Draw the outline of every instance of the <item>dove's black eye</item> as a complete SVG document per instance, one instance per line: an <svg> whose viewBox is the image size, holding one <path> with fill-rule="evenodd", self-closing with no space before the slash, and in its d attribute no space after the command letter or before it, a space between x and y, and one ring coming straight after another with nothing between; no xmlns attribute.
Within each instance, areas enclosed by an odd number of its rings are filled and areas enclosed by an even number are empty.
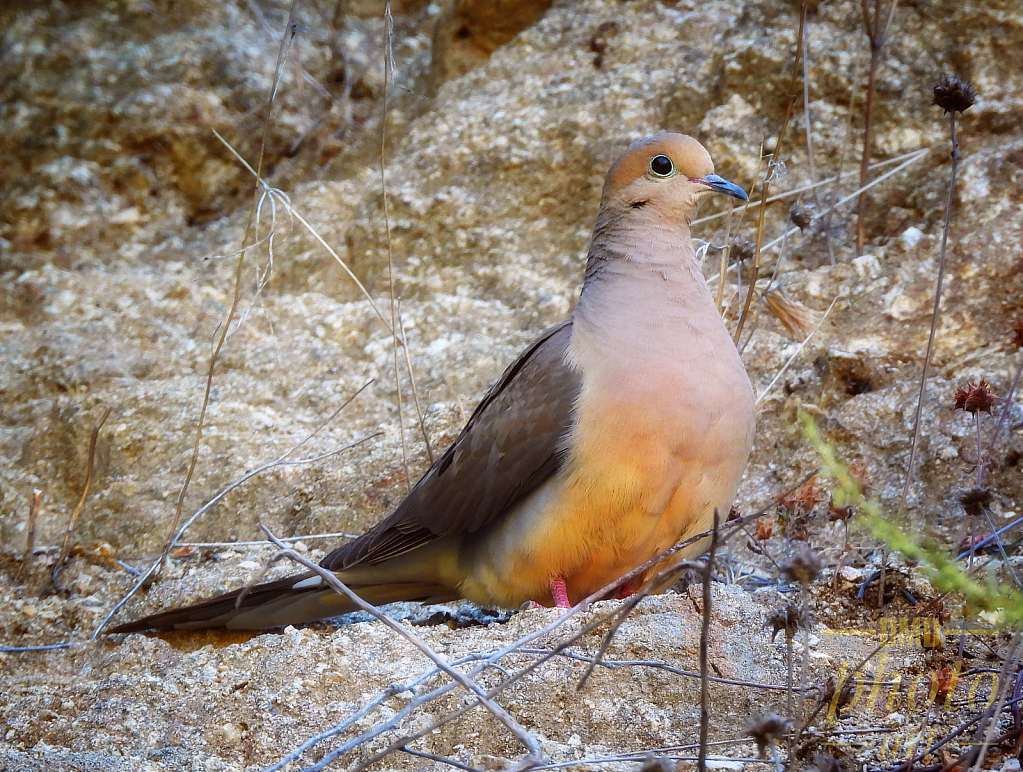
<svg viewBox="0 0 1023 772"><path fill-rule="evenodd" d="M671 160L667 156L661 155L656 155L651 161L649 167L652 174L659 177L666 177L670 175L674 172L674 167Z"/></svg>

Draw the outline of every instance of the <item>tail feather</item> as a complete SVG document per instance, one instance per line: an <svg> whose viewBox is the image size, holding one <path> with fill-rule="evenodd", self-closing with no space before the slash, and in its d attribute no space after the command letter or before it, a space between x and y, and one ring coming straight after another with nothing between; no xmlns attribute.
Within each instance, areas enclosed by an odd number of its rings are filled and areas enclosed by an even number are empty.
<svg viewBox="0 0 1023 772"><path fill-rule="evenodd" d="M256 630L315 621L358 610L358 606L347 597L334 591L320 582L314 582L315 574L307 573L234 591L194 605L164 611L112 628L108 633L128 633L160 628L195 629L220 627L239 630ZM402 601L439 602L457 599L461 595L442 585L406 582L369 585L351 588L362 598L373 605Z"/></svg>

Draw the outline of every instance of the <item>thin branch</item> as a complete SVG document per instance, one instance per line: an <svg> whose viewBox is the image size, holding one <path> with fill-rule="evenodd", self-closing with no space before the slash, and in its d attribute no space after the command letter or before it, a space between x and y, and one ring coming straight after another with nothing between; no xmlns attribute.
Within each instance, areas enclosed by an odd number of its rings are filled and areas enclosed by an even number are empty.
<svg viewBox="0 0 1023 772"><path fill-rule="evenodd" d="M768 166L768 172L763 182L754 256L751 268L751 277L748 283L751 287L755 286L759 271L764 229L766 205L770 184L781 163L783 142L792 113L796 95L795 86L800 70L799 66L801 55L807 9L805 3L801 5L798 30L792 71L788 93L789 97L784 118L772 154L772 159ZM751 291L746 297L745 302L738 320L733 342L738 346L744 325L749 313L753 295Z"/></svg>
<svg viewBox="0 0 1023 772"><path fill-rule="evenodd" d="M978 473L978 480L983 481L983 473L986 465L993 453L996 442L1012 408L1013 404L1012 400L1023 374L1023 358L1021 358L1016 370L1010 389L1004 400L1004 405L999 414L999 418L988 444L987 451L979 461L980 467Z"/></svg>
<svg viewBox="0 0 1023 772"><path fill-rule="evenodd" d="M760 404L794 360L798 356L824 323L839 298L836 296L816 326L798 347L763 391L755 400L756 406Z"/></svg>
<svg viewBox="0 0 1023 772"><path fill-rule="evenodd" d="M703 602L699 657L699 668L701 676L700 721L698 768L699 772L705 772L706 766L709 735L710 710L709 664L708 653L712 607L712 597L711 586L713 579L714 561L718 544L720 515L716 507L713 516L713 527L703 575Z"/></svg>
<svg viewBox="0 0 1023 772"><path fill-rule="evenodd" d="M767 199L767 203L771 203L796 196L803 192L812 191L823 186L841 181L842 174L816 182L773 195ZM926 149L917 149L892 158L876 162L870 165L870 170L874 170L897 163L927 151ZM692 221L691 225L701 224L728 216L729 211L727 210L706 216ZM744 204L740 209L740 213L745 214L747 210L761 206L761 201L753 201ZM860 191L856 191L853 195L854 198Z"/></svg>
<svg viewBox="0 0 1023 772"><path fill-rule="evenodd" d="M542 762L543 754L539 744L505 709L492 700L474 680L454 668L442 657L411 631L364 600L349 588L331 571L309 560L277 539L267 527L260 525L263 532L280 550L280 556L292 560L316 574L332 589L348 598L362 610L370 614L398 635L410 642L438 667L465 689L473 694L523 745L528 751L527 758Z"/></svg>
<svg viewBox="0 0 1023 772"><path fill-rule="evenodd" d="M950 118L952 153L952 165L939 258L931 323L926 351L921 374L918 398L914 416L914 425L910 453L906 475L896 512L896 520L902 515L912 480L920 436L922 408L926 393L926 386L940 314L940 308L946 264L947 243L953 206L955 185L959 158L958 143L956 135L956 114L952 111Z"/></svg>
<svg viewBox="0 0 1023 772"><path fill-rule="evenodd" d="M257 184L263 187L266 192L279 197L288 214L299 222L306 230L332 257L356 285L388 332L392 331L390 324L366 288L339 255L299 212L294 209L283 193L269 186L249 163L215 129L210 129L213 133L235 157L257 180Z"/></svg>
<svg viewBox="0 0 1023 772"><path fill-rule="evenodd" d="M813 220L818 220L833 212L839 207L856 198L864 191L872 188L901 171L930 153L930 148L924 148L913 153L895 168L881 176L871 181L865 186L854 191L836 202L822 212L815 214ZM798 226L787 230L780 236L764 245L763 249L769 249L781 243L785 237L797 232Z"/></svg>
<svg viewBox="0 0 1023 772"><path fill-rule="evenodd" d="M191 457L187 471L176 499L174 513L168 541L163 554L168 554L172 546L180 521L188 489L197 465L216 365L237 311L241 297L244 262L247 247L253 228L255 214L260 198L260 188L258 183L254 190L249 212L235 269L232 301L226 318L220 327L220 331L209 360L202 403L196 426ZM255 176L260 179L270 127L273 106L277 88L281 78L289 49L297 31L297 0L293 0L289 15L288 26L282 38L275 68L273 87L268 98Z"/></svg>
<svg viewBox="0 0 1023 772"><path fill-rule="evenodd" d="M111 408L104 407L99 418L94 426L90 436L86 477L81 496L69 519L58 558L54 564L51 573L52 583L57 590L61 590L58 579L59 572L67 558L69 550L71 537L76 521L83 510L88 497L94 473L95 457L98 441L99 433L111 412ZM32 502L35 504L35 495ZM34 527L32 531L34 540Z"/></svg>
<svg viewBox="0 0 1023 772"><path fill-rule="evenodd" d="M974 772L981 770L998 724L998 717L1005 705L1008 689L1015 679L1010 679L1009 674L1014 671L1017 665L1020 651L1021 633L1015 632L1011 640L1009 653L1004 662L1000 676L1000 685L997 705L991 715L989 723L985 729L977 760L973 767Z"/></svg>
<svg viewBox="0 0 1023 772"><path fill-rule="evenodd" d="M229 493L254 477L279 466L313 463L352 448L379 435L380 433L361 438L345 446L309 459L287 461L289 456L313 438L372 383L373 378L361 387L312 432L278 458L251 471L221 490L187 520L174 535L165 551L143 572L129 592L121 598L101 621L89 639L93 640L98 636L109 621L132 596L148 582L150 576L154 574L166 555L178 544L178 540L195 521Z"/></svg>
<svg viewBox="0 0 1023 772"><path fill-rule="evenodd" d="M524 651L526 646L556 630L593 602L607 596L623 583L627 582L681 550L707 537L711 532L704 531L678 544L597 591L544 627L529 633L485 657L483 662L467 674L472 679L510 654ZM382 725L358 738L346 742L340 747L326 753L311 770L324 768L338 758L359 745L397 726L413 709L450 692L457 685L450 682L428 694L416 699ZM617 610L605 614L583 626L555 649L511 676L486 694L492 698L587 634L601 625L616 614ZM406 735L353 768L350 772L357 772L473 709L477 703L471 701L415 733ZM342 724L305 742L264 772L276 772L324 739L335 736L348 724ZM738 519L726 524L726 540L735 534L741 526L754 521L766 513L758 512ZM712 678L723 683L734 683L728 680ZM681 675L699 675L678 670ZM784 688L764 684L764 688ZM749 685L742 682L733 682L737 685Z"/></svg>
<svg viewBox="0 0 1023 772"><path fill-rule="evenodd" d="M404 326L401 311L400 299L397 304L397 318L403 343L402 348L404 355L406 367L409 377L418 420L429 462L432 466L434 458L430 441L425 425L425 416L421 405L414 372L409 349L408 340Z"/></svg>
<svg viewBox="0 0 1023 772"><path fill-rule="evenodd" d="M461 763L449 758L413 749L403 746L399 750L414 756L430 760L460 769L466 772L483 772L483 770Z"/></svg>
<svg viewBox="0 0 1023 772"><path fill-rule="evenodd" d="M817 182L812 135L812 127L810 114L809 91L808 34L804 33L802 49L802 63L804 131L807 150L808 169L812 185L812 194L818 210L823 208L822 200ZM829 254L830 264L835 265L835 255L830 230L825 225L824 232ZM804 7L809 0L803 0Z"/></svg>
<svg viewBox="0 0 1023 772"><path fill-rule="evenodd" d="M27 522L26 547L23 555L21 571L23 570L31 558L35 547L36 531L39 512L41 507L42 491L39 489L33 489L29 512Z"/></svg>
<svg viewBox="0 0 1023 772"><path fill-rule="evenodd" d="M865 107L863 146L860 171L860 187L865 187L868 177L868 170L873 141L873 122L877 75L888 31L899 0L892 0L887 17L882 28L881 22L882 10L882 0L874 0L873 20L868 10L868 0L860 0L865 29L870 45L870 61L867 86L867 99ZM857 224L856 243L857 255L861 255L865 239L865 222L867 202L867 195L865 190L859 196L857 211Z"/></svg>
<svg viewBox="0 0 1023 772"><path fill-rule="evenodd" d="M254 541L200 542L177 542L176 546L183 548L224 548L247 547L259 547L268 548L274 546L264 540ZM358 535L341 532L332 532L280 538L284 542L302 542L313 540L332 538L356 539ZM323 457L314 459L304 460L308 463ZM329 455L333 455L340 451L331 451ZM377 434L364 438L369 439L374 436L381 436ZM287 462L294 465L299 462Z"/></svg>

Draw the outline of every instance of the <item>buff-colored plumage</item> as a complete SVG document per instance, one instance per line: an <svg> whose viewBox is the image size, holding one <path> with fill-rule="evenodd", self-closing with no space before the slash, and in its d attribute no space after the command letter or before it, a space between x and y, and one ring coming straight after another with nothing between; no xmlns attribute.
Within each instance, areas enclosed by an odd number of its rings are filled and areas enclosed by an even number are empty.
<svg viewBox="0 0 1023 772"><path fill-rule="evenodd" d="M329 554L321 563L370 602L467 598L482 604L512 607L529 600L552 603L552 585L567 588L568 601L574 603L709 524L715 509L727 514L746 464L753 440L755 409L749 381L696 262L688 227L702 193L717 191L745 199L740 189L715 175L707 152L693 137L664 133L630 145L607 173L578 306L570 319L545 332L514 362L478 407L460 436L388 518L358 539ZM169 626L255 629L322 619L352 609L348 601L322 585L316 575L308 574L253 587L239 605L236 592L195 606L164 612L115 629L119 632Z"/></svg>

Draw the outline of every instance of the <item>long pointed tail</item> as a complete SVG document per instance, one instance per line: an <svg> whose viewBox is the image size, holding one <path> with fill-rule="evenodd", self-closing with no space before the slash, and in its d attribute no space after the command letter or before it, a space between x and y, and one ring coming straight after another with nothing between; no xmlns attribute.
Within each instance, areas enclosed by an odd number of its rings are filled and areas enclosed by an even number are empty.
<svg viewBox="0 0 1023 772"><path fill-rule="evenodd" d="M157 613L110 629L108 633L128 633L160 628L195 629L220 627L241 630L258 630L325 619L359 609L351 600L324 585L315 574L307 573L251 587L238 602L244 590L237 590L197 604ZM377 605L400 601L442 602L460 597L448 587L407 582L370 585L351 588L370 604Z"/></svg>

